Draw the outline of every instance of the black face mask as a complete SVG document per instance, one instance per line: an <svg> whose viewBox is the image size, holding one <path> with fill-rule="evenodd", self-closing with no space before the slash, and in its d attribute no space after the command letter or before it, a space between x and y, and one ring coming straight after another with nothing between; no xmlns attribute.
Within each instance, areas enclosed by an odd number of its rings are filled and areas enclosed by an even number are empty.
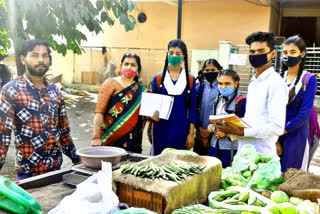
<svg viewBox="0 0 320 214"><path fill-rule="evenodd" d="M271 51L270 52L262 54L259 54L249 55L249 61L252 66L252 67L257 68L261 67L269 62L267 58L267 56Z"/></svg>
<svg viewBox="0 0 320 214"><path fill-rule="evenodd" d="M296 57L288 56L282 58L283 64L288 67L292 67L298 64L301 60L301 55L300 55Z"/></svg>
<svg viewBox="0 0 320 214"><path fill-rule="evenodd" d="M218 75L218 72L205 72L204 74L203 72L205 79L206 77L207 81L211 83L212 82L216 80Z"/></svg>

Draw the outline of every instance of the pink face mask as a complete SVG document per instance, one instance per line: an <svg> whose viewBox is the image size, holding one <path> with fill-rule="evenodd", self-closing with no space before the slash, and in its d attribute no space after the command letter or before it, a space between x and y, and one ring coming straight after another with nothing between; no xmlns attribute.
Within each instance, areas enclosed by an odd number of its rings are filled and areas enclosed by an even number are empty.
<svg viewBox="0 0 320 214"><path fill-rule="evenodd" d="M132 78L137 75L137 71L135 71L128 69L121 69L120 72L120 74L127 78Z"/></svg>

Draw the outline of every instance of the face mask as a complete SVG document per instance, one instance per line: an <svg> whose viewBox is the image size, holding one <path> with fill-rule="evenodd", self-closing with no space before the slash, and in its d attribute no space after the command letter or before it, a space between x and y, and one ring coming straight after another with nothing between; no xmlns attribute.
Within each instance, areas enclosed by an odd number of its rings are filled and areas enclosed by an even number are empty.
<svg viewBox="0 0 320 214"><path fill-rule="evenodd" d="M292 67L296 65L300 62L301 58L301 55L300 55L296 57L288 56L282 58L283 64L288 67Z"/></svg>
<svg viewBox="0 0 320 214"><path fill-rule="evenodd" d="M224 96L230 96L234 91L234 90L233 86L229 86L227 87L223 87L225 88L219 87L218 88L218 89L221 95L222 94Z"/></svg>
<svg viewBox="0 0 320 214"><path fill-rule="evenodd" d="M137 71L135 71L128 69L121 69L120 72L120 74L127 78L132 78L137 75Z"/></svg>
<svg viewBox="0 0 320 214"><path fill-rule="evenodd" d="M264 54L259 54L249 55L249 61L252 66L252 67L257 68L261 67L266 64L268 63L267 55L271 52L269 52Z"/></svg>
<svg viewBox="0 0 320 214"><path fill-rule="evenodd" d="M175 56L168 54L168 61L170 65L175 66L180 64L181 62L181 56L179 55L180 56Z"/></svg>
<svg viewBox="0 0 320 214"><path fill-rule="evenodd" d="M211 83L211 82L215 81L218 75L218 72L206 72L205 71L204 76L207 80L207 81Z"/></svg>

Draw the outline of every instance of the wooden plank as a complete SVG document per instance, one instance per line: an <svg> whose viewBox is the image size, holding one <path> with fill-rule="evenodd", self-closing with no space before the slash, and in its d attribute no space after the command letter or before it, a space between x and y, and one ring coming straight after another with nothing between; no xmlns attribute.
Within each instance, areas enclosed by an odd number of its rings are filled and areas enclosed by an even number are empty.
<svg viewBox="0 0 320 214"><path fill-rule="evenodd" d="M62 169L51 172L25 179L21 180L16 182L17 185L24 189L28 189L41 187L52 184L57 183L62 181L62 175L67 174L72 172L73 170L69 168L65 168L67 169Z"/></svg>

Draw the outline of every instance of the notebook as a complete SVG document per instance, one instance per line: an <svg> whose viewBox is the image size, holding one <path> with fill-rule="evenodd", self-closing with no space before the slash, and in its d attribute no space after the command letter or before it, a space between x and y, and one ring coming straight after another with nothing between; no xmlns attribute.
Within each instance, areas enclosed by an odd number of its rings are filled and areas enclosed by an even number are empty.
<svg viewBox="0 0 320 214"><path fill-rule="evenodd" d="M162 119L168 120L170 116L172 108L174 101L174 97L166 95L159 94L153 93L149 93L143 92L142 94L139 115L145 116L149 116L149 117L153 116L153 115L155 111L159 111L159 118Z"/></svg>
<svg viewBox="0 0 320 214"><path fill-rule="evenodd" d="M241 119L237 116L234 114L229 114L227 115L211 115L209 116L209 120L211 123L215 123L221 121L226 121L230 122L235 125L242 128L248 128L250 127L245 121Z"/></svg>
<svg viewBox="0 0 320 214"><path fill-rule="evenodd" d="M230 114L226 115L210 115L209 117L209 121L212 123L216 123L220 121L227 121L239 127L244 128L250 128L250 126L243 120L234 114ZM230 140L233 141L240 139L240 136L234 135L229 135Z"/></svg>

